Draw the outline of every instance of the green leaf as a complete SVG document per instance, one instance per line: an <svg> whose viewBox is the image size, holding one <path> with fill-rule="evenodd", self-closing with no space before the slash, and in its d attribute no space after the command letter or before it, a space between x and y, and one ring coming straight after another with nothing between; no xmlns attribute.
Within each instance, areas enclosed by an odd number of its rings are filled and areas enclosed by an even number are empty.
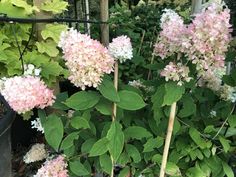
<svg viewBox="0 0 236 177"><path fill-rule="evenodd" d="M63 103L67 98L68 100L68 93L66 92L61 92L63 93L58 93L60 94L56 95L56 99L52 107L56 109L63 110L68 110L69 108Z"/></svg>
<svg viewBox="0 0 236 177"><path fill-rule="evenodd" d="M0 4L0 13L5 14L7 14L8 17L19 17L17 18L23 17L27 17L27 13L26 13L25 9L14 6L10 1L1 1Z"/></svg>
<svg viewBox="0 0 236 177"><path fill-rule="evenodd" d="M115 102L119 102L120 100L119 96L112 82L113 81L107 80L109 79L104 78L102 82L99 86L98 89L103 96L109 100Z"/></svg>
<svg viewBox="0 0 236 177"><path fill-rule="evenodd" d="M207 177L203 171L201 170L199 166L195 166L197 167L193 167L189 169L188 168L187 174L186 172L187 177Z"/></svg>
<svg viewBox="0 0 236 177"><path fill-rule="evenodd" d="M164 141L162 137L156 137L158 138L153 138L147 139L149 140L145 143L147 144L144 144L144 148L143 152L150 152L154 150L154 148L158 148L162 146L164 142Z"/></svg>
<svg viewBox="0 0 236 177"><path fill-rule="evenodd" d="M118 177L125 177L130 176L130 168L128 167L124 167L126 168L123 168L120 172Z"/></svg>
<svg viewBox="0 0 236 177"><path fill-rule="evenodd" d="M50 76L58 76L62 73L63 69L59 64L58 62L51 61L47 63L46 63L41 66L42 72L41 70L41 75L47 79L50 79Z"/></svg>
<svg viewBox="0 0 236 177"><path fill-rule="evenodd" d="M201 138L200 133L194 128L190 128L189 133L189 134L195 143L202 149L206 148L208 147L210 142L208 142Z"/></svg>
<svg viewBox="0 0 236 177"><path fill-rule="evenodd" d="M110 175L112 170L112 163L111 158L106 154L102 154L104 155L99 156L99 159L102 170L106 172L106 173Z"/></svg>
<svg viewBox="0 0 236 177"><path fill-rule="evenodd" d="M74 162L69 162L69 167L72 172L76 175L81 176L89 175L90 174L89 172L85 167L80 161L72 161Z"/></svg>
<svg viewBox="0 0 236 177"><path fill-rule="evenodd" d="M53 147L57 152L58 149L60 144L63 137L64 130L62 121L61 121L60 117L57 116L53 114L49 116L48 116L46 121L43 125L44 127L45 137L49 145Z"/></svg>
<svg viewBox="0 0 236 177"><path fill-rule="evenodd" d="M152 134L144 128L143 127L135 126L131 126L127 128L127 130L126 128L124 132L125 136L125 139L127 139L131 138L141 140L143 138L153 137L152 136Z"/></svg>
<svg viewBox="0 0 236 177"><path fill-rule="evenodd" d="M234 177L234 173L230 166L226 163L222 161L222 163L223 169L227 177Z"/></svg>
<svg viewBox="0 0 236 177"><path fill-rule="evenodd" d="M133 160L136 164L137 163L141 161L141 157L139 152L137 148L134 146L130 144L126 144L125 148L128 154Z"/></svg>
<svg viewBox="0 0 236 177"><path fill-rule="evenodd" d="M230 141L220 136L219 138L221 145L222 143L223 148L226 153L229 151L230 147Z"/></svg>
<svg viewBox="0 0 236 177"><path fill-rule="evenodd" d="M96 139L92 138L88 139L82 144L81 148L81 152L84 153L89 153L89 152L94 144L96 143Z"/></svg>
<svg viewBox="0 0 236 177"><path fill-rule="evenodd" d="M230 115L228 119L229 124L231 128L235 128L236 126L236 115Z"/></svg>
<svg viewBox="0 0 236 177"><path fill-rule="evenodd" d="M96 105L99 101L100 97L96 92L91 91L85 92L87 91L80 91L82 92L78 92L73 95L68 99L67 99L65 104L69 107L74 109L77 110L85 110L91 108Z"/></svg>
<svg viewBox="0 0 236 177"><path fill-rule="evenodd" d="M166 166L166 174L169 174L167 175L178 177L176 176L181 176L181 173L178 166L175 164L171 162L168 162Z"/></svg>
<svg viewBox="0 0 236 177"><path fill-rule="evenodd" d="M178 116L183 117L187 117L192 115L195 114L196 110L196 106L193 99L188 95L189 96L184 96L182 100L183 104L183 107L180 111L178 115Z"/></svg>
<svg viewBox="0 0 236 177"><path fill-rule="evenodd" d="M45 42L44 41L38 42L36 42L36 46L37 46L39 52L41 53L45 53L49 55L51 57L55 57L59 54L59 50L56 48L57 44L53 41L51 40L49 40Z"/></svg>
<svg viewBox="0 0 236 177"><path fill-rule="evenodd" d="M112 103L107 100L106 100L103 98L101 98L99 102L96 106L96 108L95 106L96 110L100 112L101 114L106 115L112 115Z"/></svg>
<svg viewBox="0 0 236 177"><path fill-rule="evenodd" d="M47 24L45 28L41 33L43 39L46 40L47 38L51 38L57 43L59 42L60 36L62 31L66 31L68 27L66 25L58 24Z"/></svg>
<svg viewBox="0 0 236 177"><path fill-rule="evenodd" d="M109 141L108 147L109 151L115 162L117 161L123 149L124 145L124 133L122 131L122 127L117 121L113 121L111 125L109 130L108 131L107 136L106 136Z"/></svg>
<svg viewBox="0 0 236 177"><path fill-rule="evenodd" d="M77 140L79 137L79 132L75 132L71 133L68 135L67 136L62 142L60 149L64 149L62 150L68 149L74 145L74 140Z"/></svg>
<svg viewBox="0 0 236 177"><path fill-rule="evenodd" d="M27 15L29 15L33 13L35 11L39 12L39 10L36 6L32 6L26 3L28 2L24 0L11 0L11 3L17 7L23 8L25 11Z"/></svg>
<svg viewBox="0 0 236 177"><path fill-rule="evenodd" d="M120 102L117 103L118 107L119 107L126 110L137 110L142 108L146 105L142 98L141 97L141 96L134 92L130 91L123 90L118 93L120 98Z"/></svg>
<svg viewBox="0 0 236 177"><path fill-rule="evenodd" d="M175 101L176 102L181 99L181 98L185 91L185 88L183 86L179 86L172 82L170 83L166 83L165 86L165 92L164 101L162 106L168 105L172 105Z"/></svg>
<svg viewBox="0 0 236 177"><path fill-rule="evenodd" d="M92 146L92 147L90 151L90 152L89 156L91 157L95 156L99 156L106 153L108 151L108 147L109 141L107 138L103 138L99 140Z"/></svg>
<svg viewBox="0 0 236 177"><path fill-rule="evenodd" d="M88 120L82 117L76 116L77 117L73 117L71 121L71 126L76 129L85 129L90 128L90 126Z"/></svg>
<svg viewBox="0 0 236 177"><path fill-rule="evenodd" d="M48 12L52 12L54 14L58 14L62 13L62 12L67 10L68 2L60 0L47 0L49 1L45 1L41 6L41 9Z"/></svg>

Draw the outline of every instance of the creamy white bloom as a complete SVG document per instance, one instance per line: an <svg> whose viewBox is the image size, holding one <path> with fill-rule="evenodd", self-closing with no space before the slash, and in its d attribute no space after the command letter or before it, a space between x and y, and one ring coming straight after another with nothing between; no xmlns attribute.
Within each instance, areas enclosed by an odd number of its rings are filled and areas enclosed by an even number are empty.
<svg viewBox="0 0 236 177"><path fill-rule="evenodd" d="M31 127L32 125L31 129L32 128L38 129L36 130L42 133L44 133L44 129L41 123L40 118L36 118L35 120L31 121Z"/></svg>
<svg viewBox="0 0 236 177"><path fill-rule="evenodd" d="M37 143L38 144L33 145L31 148L26 154L23 158L24 162L28 164L34 162L43 160L47 158L48 154L45 148L45 144L41 144Z"/></svg>
<svg viewBox="0 0 236 177"><path fill-rule="evenodd" d="M124 35L118 37L113 39L111 43L109 44L108 48L109 52L115 59L120 61L121 63L124 62L129 59L130 60L132 59L133 55L133 51L131 42L130 38Z"/></svg>

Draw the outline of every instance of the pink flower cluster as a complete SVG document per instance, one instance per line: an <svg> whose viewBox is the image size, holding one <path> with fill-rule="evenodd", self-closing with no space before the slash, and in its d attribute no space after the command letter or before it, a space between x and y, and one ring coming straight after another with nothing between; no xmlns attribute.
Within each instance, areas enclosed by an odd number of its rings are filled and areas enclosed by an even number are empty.
<svg viewBox="0 0 236 177"><path fill-rule="evenodd" d="M121 62L121 63L124 62L129 59L130 60L131 60L133 56L132 50L132 45L129 37L123 35L113 39L111 43L109 44L108 48L109 52L113 57Z"/></svg>
<svg viewBox="0 0 236 177"><path fill-rule="evenodd" d="M230 18L230 10L226 8L224 10L222 4L213 3L202 12L196 15L192 23L188 26L190 41L191 39L191 44L190 48L186 52L190 60L197 65L197 70L207 70L211 66L224 67L225 54L229 45L231 38L230 32L232 31L230 23L229 24Z"/></svg>
<svg viewBox="0 0 236 177"><path fill-rule="evenodd" d="M109 54L107 49L99 42L90 38L88 35L80 33L73 29L68 30L70 31L62 32L59 44L57 45L63 49L64 57L66 61L66 65L70 71L70 75L68 79L76 86L84 90L86 86L91 87L97 87L101 83L103 75L106 73L108 74L113 71L114 60Z"/></svg>
<svg viewBox="0 0 236 177"><path fill-rule="evenodd" d="M56 158L51 160L47 160L44 164L38 171L36 175L33 176L36 177L67 177L69 176L68 173L67 169L66 169L68 165L67 164L65 161L64 157L61 155Z"/></svg>
<svg viewBox="0 0 236 177"><path fill-rule="evenodd" d="M174 54L181 53L190 61L194 64L196 64L196 68L198 72L198 76L206 75L205 74L206 71L216 67L222 68L224 67L225 53L229 45L231 38L230 32L232 31L231 26L229 22L230 18L230 10L227 8L223 8L223 5L218 3L212 3L200 13L196 15L191 24L185 25L182 18L172 10L166 10L161 19L161 26L162 30L159 37L154 49L154 54L163 58L170 56ZM166 80L171 80L178 81L178 79L183 78L181 75L177 76L176 74L181 74L175 71L177 68L172 65L174 64L168 64L161 75L167 77ZM175 74L169 75L174 70ZM184 80L186 81L190 79Z"/></svg>
<svg viewBox="0 0 236 177"><path fill-rule="evenodd" d="M3 82L3 86L0 91L1 93L12 108L15 111L20 114L25 113L33 109L34 108L40 108L42 109L48 106L51 106L54 102L55 97L53 94L53 90L48 89L44 82L40 80L40 78L32 76L14 76L16 77L8 78Z"/></svg>
<svg viewBox="0 0 236 177"><path fill-rule="evenodd" d="M156 44L155 43L154 54L155 54L159 56L163 59L166 57L173 55L174 53L183 52L190 46L190 42L188 36L188 31L187 27L184 23L182 18L175 12L174 11L169 9L164 9L165 13L162 15L161 20L161 26L162 32L161 30L160 35Z"/></svg>
<svg viewBox="0 0 236 177"><path fill-rule="evenodd" d="M175 64L172 62L171 62L164 68L165 69L161 71L160 75L164 77L166 81L171 80L179 82L176 84L181 86L184 82L184 81L189 82L192 78L188 76L189 74L189 68L185 66L180 63Z"/></svg>

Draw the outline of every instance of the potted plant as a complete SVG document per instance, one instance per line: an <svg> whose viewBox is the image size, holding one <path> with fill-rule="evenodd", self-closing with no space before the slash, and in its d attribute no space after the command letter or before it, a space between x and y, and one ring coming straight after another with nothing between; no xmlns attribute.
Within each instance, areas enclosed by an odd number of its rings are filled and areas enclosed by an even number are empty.
<svg viewBox="0 0 236 177"><path fill-rule="evenodd" d="M13 123L15 117L15 113L11 108L2 95L0 93L0 153L0 176L3 177L10 177L11 175L11 129L12 121Z"/></svg>

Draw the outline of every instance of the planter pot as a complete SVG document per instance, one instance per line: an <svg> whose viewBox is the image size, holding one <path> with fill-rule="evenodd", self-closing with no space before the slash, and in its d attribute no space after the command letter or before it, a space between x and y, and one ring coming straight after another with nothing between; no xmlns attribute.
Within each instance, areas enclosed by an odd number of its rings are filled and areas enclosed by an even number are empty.
<svg viewBox="0 0 236 177"><path fill-rule="evenodd" d="M5 111L0 115L0 177L11 177L12 166L11 165L11 128L12 122L13 122L15 117L15 113L10 107L1 94L0 97L0 101L1 107L3 107Z"/></svg>

